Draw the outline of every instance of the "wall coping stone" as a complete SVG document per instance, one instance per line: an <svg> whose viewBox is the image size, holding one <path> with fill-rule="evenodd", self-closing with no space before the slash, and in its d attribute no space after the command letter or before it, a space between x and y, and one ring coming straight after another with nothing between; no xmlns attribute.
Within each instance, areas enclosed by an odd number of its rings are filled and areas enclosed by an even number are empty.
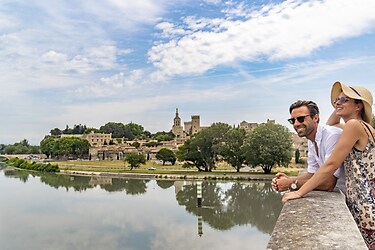
<svg viewBox="0 0 375 250"><path fill-rule="evenodd" d="M303 198L289 201L284 205L267 246L267 250L310 249L317 249L321 250L325 249L356 250L368 249L349 210L346 205L344 194L338 191L332 192L312 191Z"/></svg>

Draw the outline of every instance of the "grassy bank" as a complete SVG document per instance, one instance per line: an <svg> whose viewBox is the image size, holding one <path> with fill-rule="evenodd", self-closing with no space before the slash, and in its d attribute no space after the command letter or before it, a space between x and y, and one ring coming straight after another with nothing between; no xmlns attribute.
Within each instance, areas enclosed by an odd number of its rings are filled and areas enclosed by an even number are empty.
<svg viewBox="0 0 375 250"><path fill-rule="evenodd" d="M78 160L76 161L61 161L53 162L54 164L58 164L61 170L81 171L98 172L123 173L153 174L157 174L161 175L165 174L192 175L226 175L224 176L233 175L235 176L238 175L250 174L255 175L260 174L264 174L263 170L255 171L251 169L242 169L238 174L234 168L227 164L223 163L218 165L216 169L209 173L205 172L200 172L195 168L187 169L182 167L182 165L166 165L158 164L154 162L150 161L136 169L130 170L130 166L123 161L116 160L106 161L82 161ZM278 172L282 172L286 173L290 175L296 175L303 169L300 165L296 167L284 168L274 168L271 174L274 174Z"/></svg>

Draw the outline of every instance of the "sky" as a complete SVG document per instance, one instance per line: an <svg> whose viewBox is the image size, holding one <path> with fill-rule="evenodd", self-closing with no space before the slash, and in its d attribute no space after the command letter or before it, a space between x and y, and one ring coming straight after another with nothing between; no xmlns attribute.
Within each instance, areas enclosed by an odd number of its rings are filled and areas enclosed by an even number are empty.
<svg viewBox="0 0 375 250"><path fill-rule="evenodd" d="M242 121L262 123L269 119L292 129L288 122L290 104L299 99L305 99L317 102L321 110L321 120L326 121L333 109L330 103L330 90L333 83L337 80L349 85L363 85L375 94L375 0L369 0L290 0L286 1L272 0L237 1L233 0L94 0L58 0L54 1L36 0L0 0L0 144L11 144L26 139L33 145L37 145L54 128L64 129L68 125L71 129L76 123L99 129L108 122L137 123L152 133L171 130L176 107L183 122L190 121L192 115L200 115L201 125L206 126L219 121L237 126Z"/></svg>

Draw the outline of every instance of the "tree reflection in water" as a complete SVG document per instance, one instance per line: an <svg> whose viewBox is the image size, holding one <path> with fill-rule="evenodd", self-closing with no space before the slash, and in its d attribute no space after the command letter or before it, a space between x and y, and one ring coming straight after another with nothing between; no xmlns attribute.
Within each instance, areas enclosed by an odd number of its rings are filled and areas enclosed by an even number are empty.
<svg viewBox="0 0 375 250"><path fill-rule="evenodd" d="M176 199L179 205L185 207L186 211L194 215L215 229L222 230L228 230L235 226L250 225L254 226L260 231L264 233L271 234L282 207L281 199L281 195L273 191L270 182L213 182L203 181L202 186L203 208L197 208L197 189L196 182L188 181L157 180L156 182L159 187L163 189L167 189L174 186L176 191ZM36 177L40 177L41 182L55 188L65 188L68 192L71 188L75 191L81 192L98 186L102 189L108 192L126 192L127 195L139 195L147 193L147 183L151 180L141 179L125 179L106 177L74 176L58 174L32 172L25 170L19 170L11 168L5 168L3 170L5 177L17 178L24 182L28 180L29 176Z"/></svg>
<svg viewBox="0 0 375 250"><path fill-rule="evenodd" d="M245 225L250 224L256 227L260 231L269 234L271 234L278 218L282 207L281 198L280 194L274 192L269 182L232 182L227 184L231 186L225 190L222 183L214 182L203 182L202 186L203 206L201 211L198 210L196 196L196 184L185 185L177 194L177 200L180 205L185 206L186 210L190 213L197 215L201 214L203 220L215 229L223 230L227 230L237 225Z"/></svg>
<svg viewBox="0 0 375 250"><path fill-rule="evenodd" d="M56 188L64 188L68 191L72 189L79 192L99 186L104 190L108 192L120 192L125 191L129 195L137 195L141 194L146 193L147 189L147 183L151 180L139 179L124 179L107 177L67 175L48 173L32 172L25 170L20 170L11 168L7 168L4 172L5 176L14 178L18 178L24 182L26 182L29 176L30 175L35 177L36 176L40 177L40 181L52 187Z"/></svg>

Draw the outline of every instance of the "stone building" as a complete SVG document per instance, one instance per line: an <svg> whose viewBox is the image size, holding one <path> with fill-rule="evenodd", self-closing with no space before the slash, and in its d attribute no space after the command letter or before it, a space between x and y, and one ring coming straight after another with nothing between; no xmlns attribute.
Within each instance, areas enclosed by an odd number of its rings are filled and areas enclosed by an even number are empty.
<svg viewBox="0 0 375 250"><path fill-rule="evenodd" d="M245 130L246 131L251 131L257 127L259 126L259 124L254 122L249 122L243 121L239 124L239 128L241 128ZM266 123L271 123L275 124L275 120L273 120L267 119Z"/></svg>
<svg viewBox="0 0 375 250"><path fill-rule="evenodd" d="M245 130L246 131L251 131L257 127L258 125L258 123L242 121L239 125L239 128L241 128Z"/></svg>
<svg viewBox="0 0 375 250"><path fill-rule="evenodd" d="M61 138L68 137L74 137L78 138L85 139L89 142L90 146L98 146L105 145L109 144L112 139L112 134L98 133L94 133L96 132L92 131L88 134L63 134L62 133Z"/></svg>
<svg viewBox="0 0 375 250"><path fill-rule="evenodd" d="M200 116L198 115L195 115L191 116L191 121L185 122L184 123L184 130L187 136L190 136L195 134L202 130L201 126L200 125Z"/></svg>
<svg viewBox="0 0 375 250"><path fill-rule="evenodd" d="M308 146L307 139L304 137L299 137L298 134L294 133L292 133L292 144L293 142L292 148L296 150L297 148L300 152L300 156L303 157L307 157L308 150Z"/></svg>
<svg viewBox="0 0 375 250"><path fill-rule="evenodd" d="M172 132L176 137L176 139L184 139L201 131L203 129L208 127L206 126L201 126L200 123L200 116L198 115L192 115L191 117L191 121L184 122L184 127L182 127L181 122L181 118L179 117L178 108L176 108L176 112L174 120L173 118Z"/></svg>
<svg viewBox="0 0 375 250"><path fill-rule="evenodd" d="M91 146L97 146L109 144L112 139L112 134L98 133L94 133L92 130L92 132L86 135L85 140L86 138L89 142Z"/></svg>
<svg viewBox="0 0 375 250"><path fill-rule="evenodd" d="M134 147L126 144L116 144L112 145L103 145L93 146L89 148L89 159L92 160L109 160L107 159L116 160L123 160L126 154L129 153L136 153L140 152Z"/></svg>
<svg viewBox="0 0 375 250"><path fill-rule="evenodd" d="M177 139L181 139L184 138L184 134L183 127L181 125L181 118L179 117L178 108L176 108L176 112L175 117L173 121L172 129L172 133L176 136Z"/></svg>
<svg viewBox="0 0 375 250"><path fill-rule="evenodd" d="M124 159L125 155L129 153L142 153L146 155L148 160L154 160L157 152L162 148L167 148L175 151L191 136L208 127L209 126L201 126L200 121L200 115L191 115L191 121L184 122L184 128L182 125L181 119L179 116L179 111L177 107L171 131L177 137L173 140L160 142L160 144L156 146L147 147L147 141L137 140L139 147L134 147L133 141L116 140L112 142L112 134L98 133L92 132L88 134L70 135L61 135L61 137L76 137L88 140L90 145L89 154L89 160L102 160L107 159L120 160ZM307 142L306 138L300 138L297 134L293 133L293 149L299 149L301 157L306 157L307 153ZM258 123L242 121L239 126L247 131L251 131L260 125ZM275 123L275 120L267 119L266 123Z"/></svg>

